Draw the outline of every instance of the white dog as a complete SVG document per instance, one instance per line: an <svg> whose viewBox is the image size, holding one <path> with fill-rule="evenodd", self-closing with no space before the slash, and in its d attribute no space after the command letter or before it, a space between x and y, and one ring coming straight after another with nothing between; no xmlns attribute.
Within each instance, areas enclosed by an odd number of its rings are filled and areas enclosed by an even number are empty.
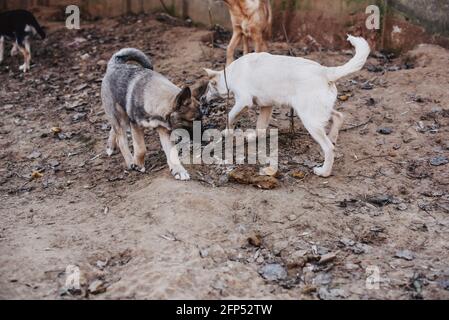
<svg viewBox="0 0 449 320"><path fill-rule="evenodd" d="M325 67L315 62L306 59L283 56L271 55L267 53L255 53L244 56L233 63L223 71L206 70L210 80L204 100L209 102L218 97L226 97L229 91L234 95L236 102L229 115L228 130L232 130L237 117L245 107L260 106L261 110L257 125L257 130L267 130L274 106L278 107L285 106L294 108L311 136L319 143L324 152L325 160L324 165L314 170L316 175L326 177L331 176L334 159L334 150L344 118L342 114L334 110L334 106L337 99L336 81L362 69L370 53L370 47L365 39L349 36L348 39L356 49L356 53L353 59L343 66L339 67ZM328 137L325 130L327 124L332 117L333 124Z"/></svg>

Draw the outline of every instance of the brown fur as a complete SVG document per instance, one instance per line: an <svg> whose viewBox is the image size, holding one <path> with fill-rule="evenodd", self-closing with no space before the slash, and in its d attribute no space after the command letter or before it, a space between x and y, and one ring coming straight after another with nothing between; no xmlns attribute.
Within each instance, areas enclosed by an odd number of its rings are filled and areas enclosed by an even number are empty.
<svg viewBox="0 0 449 320"><path fill-rule="evenodd" d="M267 51L267 39L271 37L272 23L272 10L270 0L258 0L258 6L253 8L252 4L255 0L223 0L228 5L231 17L233 28L233 35L227 50L227 65L231 64L234 60L234 54L237 47L242 41L244 54L249 54L249 43L251 39L254 42L255 50L257 52L263 52Z"/></svg>

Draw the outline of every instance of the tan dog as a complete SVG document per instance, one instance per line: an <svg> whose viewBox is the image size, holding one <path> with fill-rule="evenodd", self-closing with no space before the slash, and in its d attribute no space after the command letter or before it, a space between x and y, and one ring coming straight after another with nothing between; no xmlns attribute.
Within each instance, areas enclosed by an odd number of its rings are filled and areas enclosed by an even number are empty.
<svg viewBox="0 0 449 320"><path fill-rule="evenodd" d="M227 65L230 65L234 60L234 54L237 47L243 41L243 47L244 55L249 54L249 41L253 40L256 52L264 52L268 50L267 46L266 39L271 37L272 21L272 10L270 0L223 0L228 5L231 17L233 28L233 35L231 40L227 49Z"/></svg>

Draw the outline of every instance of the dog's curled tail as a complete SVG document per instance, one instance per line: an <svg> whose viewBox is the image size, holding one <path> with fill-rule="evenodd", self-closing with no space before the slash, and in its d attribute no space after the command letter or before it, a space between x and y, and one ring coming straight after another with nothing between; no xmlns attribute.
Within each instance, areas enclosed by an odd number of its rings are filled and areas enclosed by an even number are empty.
<svg viewBox="0 0 449 320"><path fill-rule="evenodd" d="M127 63L129 61L133 61L138 63L144 68L148 69L153 70L153 66L151 60L141 51L137 49L131 48L125 48L113 55L109 62L108 67L114 67L114 66Z"/></svg>
<svg viewBox="0 0 449 320"><path fill-rule="evenodd" d="M364 38L360 37L354 37L349 34L348 41L356 48L356 53L354 57L346 64L342 66L338 67L332 67L328 68L327 73L327 77L331 82L335 82L341 78L361 70L365 64L371 51L368 42Z"/></svg>

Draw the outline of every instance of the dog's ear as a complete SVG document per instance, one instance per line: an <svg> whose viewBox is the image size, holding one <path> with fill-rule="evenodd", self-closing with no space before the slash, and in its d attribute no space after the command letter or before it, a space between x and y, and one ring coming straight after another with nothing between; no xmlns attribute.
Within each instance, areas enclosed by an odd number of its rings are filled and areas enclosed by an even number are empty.
<svg viewBox="0 0 449 320"><path fill-rule="evenodd" d="M182 90L178 95L175 102L176 104L176 110L179 110L184 104L187 100L191 99L192 95L192 93L190 87L186 86L188 87L184 87Z"/></svg>
<svg viewBox="0 0 449 320"><path fill-rule="evenodd" d="M205 68L204 69L204 70L207 74L210 80L211 79L212 79L216 77L220 74L220 72Z"/></svg>
<svg viewBox="0 0 449 320"><path fill-rule="evenodd" d="M206 81L202 81L198 86L193 89L192 96L197 100L199 100L206 92L208 86L208 82Z"/></svg>

